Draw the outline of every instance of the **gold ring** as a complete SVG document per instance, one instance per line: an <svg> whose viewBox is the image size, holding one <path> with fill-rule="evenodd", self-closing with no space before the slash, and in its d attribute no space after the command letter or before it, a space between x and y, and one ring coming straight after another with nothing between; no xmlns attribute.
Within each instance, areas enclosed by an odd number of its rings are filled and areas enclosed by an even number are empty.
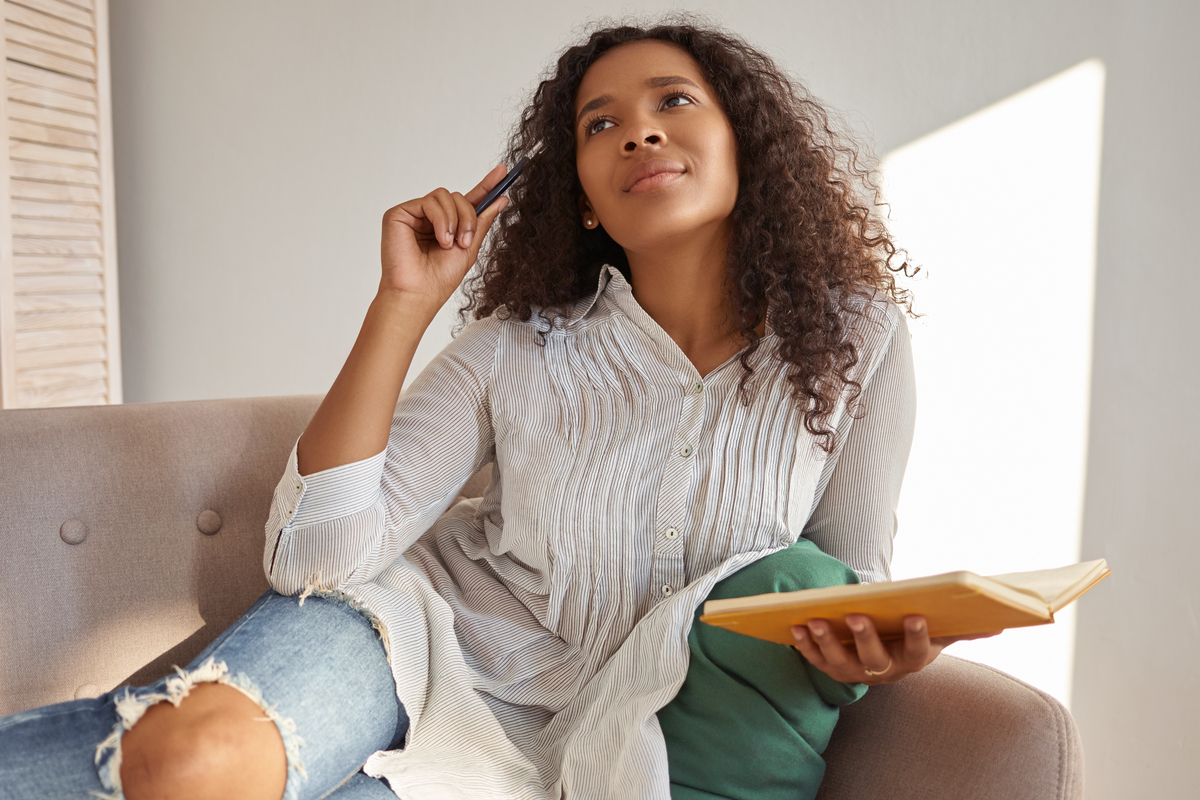
<svg viewBox="0 0 1200 800"><path fill-rule="evenodd" d="M880 676L888 672L893 667L893 661L889 658L889 663L883 670L877 671L864 667L865 674L869 677L875 677Z"/></svg>

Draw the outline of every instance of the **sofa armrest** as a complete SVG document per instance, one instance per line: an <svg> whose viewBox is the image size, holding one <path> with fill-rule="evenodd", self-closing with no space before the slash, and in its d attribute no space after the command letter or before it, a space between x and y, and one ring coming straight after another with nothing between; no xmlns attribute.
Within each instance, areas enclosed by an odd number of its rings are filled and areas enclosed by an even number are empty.
<svg viewBox="0 0 1200 800"><path fill-rule="evenodd" d="M846 708L826 752L827 773L817 800L934 800L1002 798L1006 800L1077 800L1083 796L1083 756L1080 735L1069 712L1055 698L998 670L944 654L923 671L892 685L873 687L862 700Z"/></svg>

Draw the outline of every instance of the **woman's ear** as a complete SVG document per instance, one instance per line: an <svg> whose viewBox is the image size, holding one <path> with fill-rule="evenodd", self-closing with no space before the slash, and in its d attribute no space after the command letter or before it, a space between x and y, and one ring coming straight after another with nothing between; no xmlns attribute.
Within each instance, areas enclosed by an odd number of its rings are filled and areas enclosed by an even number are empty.
<svg viewBox="0 0 1200 800"><path fill-rule="evenodd" d="M585 194L581 194L578 200L578 205L584 227L590 230L597 228L599 224L599 220L591 206Z"/></svg>

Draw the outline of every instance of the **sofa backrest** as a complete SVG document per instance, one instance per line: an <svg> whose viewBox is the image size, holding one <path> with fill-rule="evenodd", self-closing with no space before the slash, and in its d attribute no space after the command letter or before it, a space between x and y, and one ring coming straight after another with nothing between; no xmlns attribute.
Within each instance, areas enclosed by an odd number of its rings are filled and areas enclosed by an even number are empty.
<svg viewBox="0 0 1200 800"><path fill-rule="evenodd" d="M252 604L268 585L260 564L271 495L290 451L320 402L320 395L88 407L0 411L0 653L0 715L78 697L94 696L124 684L147 683L186 664ZM491 476L490 464L463 486L462 496L480 496Z"/></svg>
<svg viewBox="0 0 1200 800"><path fill-rule="evenodd" d="M273 490L289 452L321 398L319 396L0 411L0 659L0 714L106 691L125 682L149 681L189 661L268 587L261 565L265 523Z"/></svg>

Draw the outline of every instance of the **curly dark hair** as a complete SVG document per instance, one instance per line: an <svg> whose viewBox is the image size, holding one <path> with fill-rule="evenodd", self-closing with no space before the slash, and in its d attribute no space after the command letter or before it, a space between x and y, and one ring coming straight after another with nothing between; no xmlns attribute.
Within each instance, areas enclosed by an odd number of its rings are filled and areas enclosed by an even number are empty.
<svg viewBox="0 0 1200 800"><path fill-rule="evenodd" d="M515 317L527 322L536 310L548 326L565 317L573 303L594 293L600 266L609 263L631 278L624 250L602 229L585 229L576 204L583 190L576 169L574 121L576 96L587 68L609 50L632 41L657 40L676 45L692 56L714 90L736 136L739 189L731 217L733 236L727 252L726 286L742 339L748 344L742 355L741 402L749 403L750 356L761 345L757 329L765 319L779 338L779 356L787 365L794 398L805 412L805 426L829 452L834 435L827 421L843 391L854 410L862 387L848 375L858 360L854 320L866 317L878 292L911 311L907 290L897 287L894 273L907 270L907 262L892 266L898 251L880 218L871 211L881 203L872 171L860 165L859 148L835 129L826 110L802 85L788 78L772 59L732 33L685 18L643 27L630 24L598 28L583 43L566 49L533 93L508 144L506 159L511 164L540 143L545 148L508 192L510 203L498 219L480 263L465 288L469 300L459 315Z"/></svg>

